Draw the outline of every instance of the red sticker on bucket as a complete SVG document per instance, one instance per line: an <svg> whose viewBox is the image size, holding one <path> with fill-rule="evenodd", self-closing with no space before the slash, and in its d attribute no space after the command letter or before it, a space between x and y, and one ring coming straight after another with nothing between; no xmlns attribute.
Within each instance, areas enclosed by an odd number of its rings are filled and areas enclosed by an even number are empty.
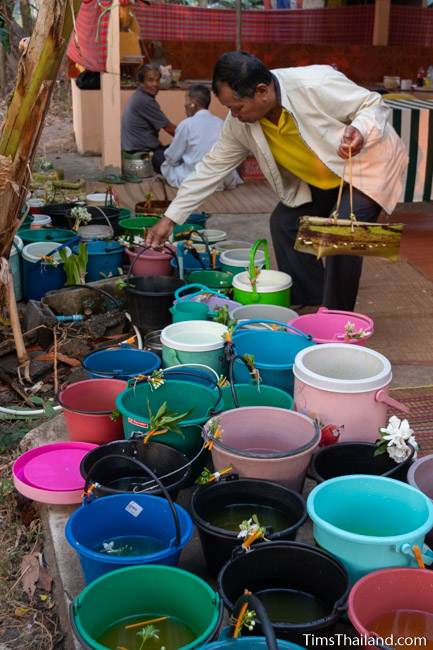
<svg viewBox="0 0 433 650"><path fill-rule="evenodd" d="M133 425L139 426L146 429L149 427L149 424L144 422L139 421L132 418L128 418L128 423L132 424Z"/></svg>

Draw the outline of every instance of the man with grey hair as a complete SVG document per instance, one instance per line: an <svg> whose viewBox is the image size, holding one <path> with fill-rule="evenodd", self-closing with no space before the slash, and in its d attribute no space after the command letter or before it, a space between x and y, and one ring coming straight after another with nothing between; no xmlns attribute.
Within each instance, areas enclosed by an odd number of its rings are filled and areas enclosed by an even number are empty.
<svg viewBox="0 0 433 650"><path fill-rule="evenodd" d="M172 186L178 188L182 183L194 170L196 166L212 148L218 139L224 124L222 120L208 111L211 100L210 90L203 84L195 84L190 87L185 95L185 112L188 117L177 126L175 136L172 143L164 152L165 160L161 167L161 172L167 182ZM235 170L224 178L218 189L232 188L243 182Z"/></svg>
<svg viewBox="0 0 433 650"><path fill-rule="evenodd" d="M153 152L152 162L155 171L159 173L164 157L165 148L159 140L159 130L163 128L169 135L174 136L176 127L162 111L155 98L159 91L160 79L161 75L158 67L150 64L144 64L137 73L138 88L129 99L122 117L121 128L121 142L122 150L130 154L142 152Z"/></svg>

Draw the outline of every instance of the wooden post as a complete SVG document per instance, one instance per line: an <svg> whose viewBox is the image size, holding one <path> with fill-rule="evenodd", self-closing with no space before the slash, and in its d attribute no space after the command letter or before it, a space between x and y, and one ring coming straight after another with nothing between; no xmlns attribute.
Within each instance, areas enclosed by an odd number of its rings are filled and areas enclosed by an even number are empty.
<svg viewBox="0 0 433 650"><path fill-rule="evenodd" d="M242 49L242 25L241 21L242 15L242 0L237 0L235 5L236 9L236 50L239 51Z"/></svg>
<svg viewBox="0 0 433 650"><path fill-rule="evenodd" d="M120 80L120 52L119 3L112 2L107 37L107 51L106 72L101 74L102 110L102 167L106 173L121 174L121 103Z"/></svg>
<svg viewBox="0 0 433 650"><path fill-rule="evenodd" d="M373 46L387 46L389 39L389 29L391 5L391 0L375 0L374 11Z"/></svg>

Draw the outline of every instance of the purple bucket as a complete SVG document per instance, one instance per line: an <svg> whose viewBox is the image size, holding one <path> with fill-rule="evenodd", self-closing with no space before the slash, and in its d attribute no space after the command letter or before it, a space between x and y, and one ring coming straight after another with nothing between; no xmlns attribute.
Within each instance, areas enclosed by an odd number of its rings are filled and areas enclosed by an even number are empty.
<svg viewBox="0 0 433 650"><path fill-rule="evenodd" d="M225 296L201 284L194 283L192 284L185 285L176 291L174 305L181 301L200 302L209 306L209 319L216 315L216 310L226 306L230 312L241 304L229 299Z"/></svg>
<svg viewBox="0 0 433 650"><path fill-rule="evenodd" d="M281 408L267 407L244 407L227 411L212 418L219 421L221 435L214 443L212 450L212 459L216 471L231 464L234 473L242 477L259 478L279 483L298 492L302 491L305 478L312 454L320 442L320 432L312 419L299 413Z"/></svg>

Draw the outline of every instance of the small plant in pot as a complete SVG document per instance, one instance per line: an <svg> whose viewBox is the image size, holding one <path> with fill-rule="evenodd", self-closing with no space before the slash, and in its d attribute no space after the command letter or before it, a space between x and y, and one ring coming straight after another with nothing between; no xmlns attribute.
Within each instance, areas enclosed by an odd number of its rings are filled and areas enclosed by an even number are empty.
<svg viewBox="0 0 433 650"><path fill-rule="evenodd" d="M63 263L66 276L66 286L80 284L84 286L88 260L88 252L87 245L83 243L79 243L77 254L73 253L67 256L67 251L64 249L59 250L59 255Z"/></svg>

